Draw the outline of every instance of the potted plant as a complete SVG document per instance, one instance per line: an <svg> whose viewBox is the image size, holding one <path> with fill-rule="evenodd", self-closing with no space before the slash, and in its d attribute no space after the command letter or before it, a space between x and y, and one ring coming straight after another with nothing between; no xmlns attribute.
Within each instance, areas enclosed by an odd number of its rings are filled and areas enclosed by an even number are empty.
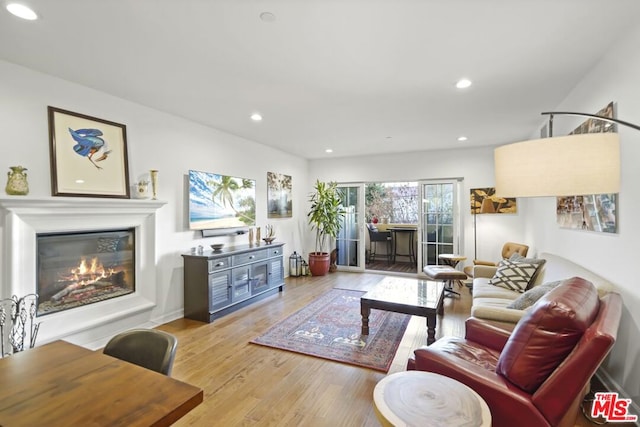
<svg viewBox="0 0 640 427"><path fill-rule="evenodd" d="M317 180L314 188L314 192L310 194L309 199L311 205L310 210L307 215L309 224L316 234L315 245L315 252L309 253L309 268L312 275L317 276L326 275L329 270L330 264L330 245L337 236L341 226L344 211L339 191L335 182L331 182L327 183Z"/></svg>

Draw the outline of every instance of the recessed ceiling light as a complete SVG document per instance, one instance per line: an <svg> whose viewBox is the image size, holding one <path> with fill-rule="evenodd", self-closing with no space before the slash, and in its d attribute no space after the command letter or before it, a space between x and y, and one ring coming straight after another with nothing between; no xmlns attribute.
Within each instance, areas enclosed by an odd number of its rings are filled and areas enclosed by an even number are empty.
<svg viewBox="0 0 640 427"><path fill-rule="evenodd" d="M463 78L464 79L460 79L456 84L456 87L460 89L462 89L470 87L472 83L469 79Z"/></svg>
<svg viewBox="0 0 640 427"><path fill-rule="evenodd" d="M254 121L261 121L262 119L262 118L261 114L257 113L255 113L251 115L251 119Z"/></svg>
<svg viewBox="0 0 640 427"><path fill-rule="evenodd" d="M332 153L333 151L333 149L329 148L324 151L327 153Z"/></svg>
<svg viewBox="0 0 640 427"><path fill-rule="evenodd" d="M22 4L15 3L11 3L6 6L6 8L9 12L18 17L27 20L36 20L38 17L34 11L28 7Z"/></svg>
<svg viewBox="0 0 640 427"><path fill-rule="evenodd" d="M460 142L467 141L468 138L465 136L461 136L456 139Z"/></svg>
<svg viewBox="0 0 640 427"><path fill-rule="evenodd" d="M273 13L269 12L264 12L259 15L261 20L264 22L270 23L275 21L276 19L275 15Z"/></svg>

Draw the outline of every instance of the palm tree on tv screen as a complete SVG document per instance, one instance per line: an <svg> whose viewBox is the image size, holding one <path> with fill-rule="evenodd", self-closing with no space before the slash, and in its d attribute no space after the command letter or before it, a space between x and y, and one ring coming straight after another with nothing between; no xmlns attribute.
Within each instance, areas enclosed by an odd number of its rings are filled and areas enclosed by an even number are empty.
<svg viewBox="0 0 640 427"><path fill-rule="evenodd" d="M210 181L207 184L213 188L212 195L212 201L217 204L224 207L228 207L233 210L240 221L248 225L255 225L255 200L251 197L240 198L242 190L248 190L253 188L253 181L249 179L241 179L241 184L239 184L238 179L228 176L221 176L220 182Z"/></svg>

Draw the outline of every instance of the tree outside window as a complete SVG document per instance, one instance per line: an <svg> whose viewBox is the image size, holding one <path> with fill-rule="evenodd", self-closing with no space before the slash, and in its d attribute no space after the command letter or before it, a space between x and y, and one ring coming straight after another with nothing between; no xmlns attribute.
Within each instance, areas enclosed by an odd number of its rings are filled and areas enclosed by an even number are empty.
<svg viewBox="0 0 640 427"><path fill-rule="evenodd" d="M365 218L367 222L375 222L374 218L381 222L387 222L399 224L418 224L418 187L416 182L394 182L392 183L370 183L365 186Z"/></svg>

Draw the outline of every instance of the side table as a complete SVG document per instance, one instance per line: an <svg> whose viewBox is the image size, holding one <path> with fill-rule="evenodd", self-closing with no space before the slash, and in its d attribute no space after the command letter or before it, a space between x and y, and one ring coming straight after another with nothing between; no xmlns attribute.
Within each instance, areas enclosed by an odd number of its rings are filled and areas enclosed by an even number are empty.
<svg viewBox="0 0 640 427"><path fill-rule="evenodd" d="M377 418L383 426L420 426L424 425L453 427L460 426L472 427L491 426L491 415L488 405L475 391L460 382L448 377L430 372L416 371L406 371L392 374L382 379L376 386L374 390L374 407Z"/></svg>
<svg viewBox="0 0 640 427"><path fill-rule="evenodd" d="M443 261L445 264L450 266L454 268L456 268L457 264L462 261L464 261L468 258L466 256L455 254L439 254L439 259Z"/></svg>

